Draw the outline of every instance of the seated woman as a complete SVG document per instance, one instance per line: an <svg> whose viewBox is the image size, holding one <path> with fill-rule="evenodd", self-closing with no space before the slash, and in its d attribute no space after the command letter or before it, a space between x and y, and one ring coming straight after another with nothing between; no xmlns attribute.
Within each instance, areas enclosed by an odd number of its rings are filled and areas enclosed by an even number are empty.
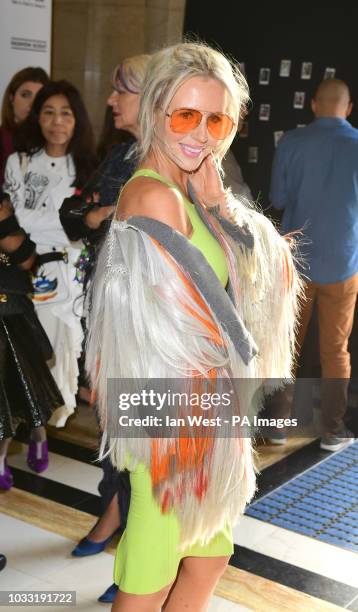
<svg viewBox="0 0 358 612"><path fill-rule="evenodd" d="M86 110L78 90L66 81L51 81L38 92L28 119L24 122L17 144L18 153L11 154L6 165L4 189L9 195L20 223L36 244L38 252L43 255L43 263L33 281L33 300L40 320L53 346L55 358L51 370L66 403L53 416L50 423L59 427L64 425L69 415L73 413L76 405L78 370L77 360L80 355L83 333L81 324L82 306L82 292L81 276L77 274L76 265L83 245L69 240L60 222L58 212L64 198L74 193L76 187L81 188L94 169L93 139L91 128Z"/></svg>
<svg viewBox="0 0 358 612"><path fill-rule="evenodd" d="M168 415L142 400L144 392L173 389L185 390L185 396L203 398L206 389L211 389L210 413L222 417L229 414L219 393L225 383L233 394L231 410L236 417L254 412L264 379L290 376L298 282L288 244L264 216L233 199L220 180L220 161L231 144L248 98L247 83L237 68L218 52L202 44L184 43L160 51L151 58L144 81L139 115L141 155L139 168L121 192L116 215L99 256L91 289L87 364L97 398L104 436L103 449L107 443L114 467L130 471L131 499L126 529L119 543L115 564L115 580L119 588L112 610L116 612L159 611L165 602L165 612L178 612L185 609L201 612L207 609L209 599L233 551L231 528L256 490L251 439L233 434L230 428L213 427L209 435L203 429L191 430L185 417L200 417L200 405L174 403L174 435L158 421L157 428L140 419L153 409L155 415ZM122 415L137 417L134 429L123 426ZM133 399L133 407L119 405L122 394Z"/></svg>
<svg viewBox="0 0 358 612"><path fill-rule="evenodd" d="M28 295L32 290L28 272L35 264L35 245L19 225L7 196L1 193L0 198L0 489L7 490L13 486L13 477L6 458L9 445L20 421L26 423L30 430L30 440L27 458L27 462L30 468L39 473L47 469L48 463L48 455L45 425L54 410L63 404L63 400L45 361L52 357L52 348L44 331L35 313L32 302Z"/></svg>

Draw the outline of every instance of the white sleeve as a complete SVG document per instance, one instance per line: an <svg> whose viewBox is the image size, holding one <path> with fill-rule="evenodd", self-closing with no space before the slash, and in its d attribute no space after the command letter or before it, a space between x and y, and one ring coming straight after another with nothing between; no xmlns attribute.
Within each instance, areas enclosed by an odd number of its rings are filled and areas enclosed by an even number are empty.
<svg viewBox="0 0 358 612"><path fill-rule="evenodd" d="M15 153L9 156L6 163L3 188L3 191L9 195L10 200L14 207L16 209L24 199L25 188L23 178L20 167L19 155Z"/></svg>
<svg viewBox="0 0 358 612"><path fill-rule="evenodd" d="M52 207L43 207L36 209L31 209L25 208L26 196L26 187L23 174L20 165L19 155L15 153L8 157L5 172L5 176L3 189L5 193L8 193L20 225L31 237L34 242L46 244L61 245L68 242L64 237L64 231L57 211L54 211Z"/></svg>

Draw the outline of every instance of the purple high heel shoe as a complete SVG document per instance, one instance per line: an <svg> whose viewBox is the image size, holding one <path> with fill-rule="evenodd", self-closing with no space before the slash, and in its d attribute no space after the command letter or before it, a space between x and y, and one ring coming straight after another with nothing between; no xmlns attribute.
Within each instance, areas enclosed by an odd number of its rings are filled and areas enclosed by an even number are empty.
<svg viewBox="0 0 358 612"><path fill-rule="evenodd" d="M48 467L49 460L48 459L48 444L47 440L41 442L37 442L30 439L28 450L27 463L30 468L37 473L40 473L46 470ZM38 447L42 452L37 453Z"/></svg>
<svg viewBox="0 0 358 612"><path fill-rule="evenodd" d="M13 482L14 482L12 473L10 469L7 464L6 459L5 461L5 469L3 474L0 474L0 489L4 490L8 490L13 486Z"/></svg>

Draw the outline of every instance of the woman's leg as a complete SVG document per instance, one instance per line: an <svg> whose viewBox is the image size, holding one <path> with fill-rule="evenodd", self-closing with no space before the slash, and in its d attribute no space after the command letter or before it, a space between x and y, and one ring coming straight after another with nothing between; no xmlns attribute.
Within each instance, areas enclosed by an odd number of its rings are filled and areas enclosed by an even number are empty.
<svg viewBox="0 0 358 612"><path fill-rule="evenodd" d="M119 591L112 606L111 612L160 612L164 603L168 596L171 586L169 585L157 593L146 595L137 595L126 593Z"/></svg>
<svg viewBox="0 0 358 612"><path fill-rule="evenodd" d="M166 612L206 612L210 599L217 583L227 566L230 557L188 557L183 560L173 589L169 586L156 593L148 595L136 595L125 593L119 591L112 607L112 612L160 612L162 608Z"/></svg>
<svg viewBox="0 0 358 612"><path fill-rule="evenodd" d="M186 557L182 562L177 579L163 608L167 612L200 612L205 612L208 607L210 599L217 583L227 566L230 557L226 556L220 557Z"/></svg>
<svg viewBox="0 0 358 612"><path fill-rule="evenodd" d="M105 511L93 529L89 532L88 539L92 542L101 542L109 537L119 528L120 524L120 517L118 499L118 492L112 498Z"/></svg>
<svg viewBox="0 0 358 612"><path fill-rule="evenodd" d="M46 430L44 426L38 426L40 427L35 427L31 429L30 435L30 439L36 443L40 443L46 441L47 437Z"/></svg>
<svg viewBox="0 0 358 612"><path fill-rule="evenodd" d="M0 440L0 476L5 474L5 463L7 455L9 445L12 439L13 438L5 438L7 439Z"/></svg>
<svg viewBox="0 0 358 612"><path fill-rule="evenodd" d="M30 468L36 472L41 473L47 469L49 460L48 455L48 447L46 430L44 426L31 428L29 445L28 449L27 462Z"/></svg>
<svg viewBox="0 0 358 612"><path fill-rule="evenodd" d="M6 460L7 456L8 448L12 438L7 438L0 441L0 490L8 490L12 487L13 483L13 476L7 464Z"/></svg>

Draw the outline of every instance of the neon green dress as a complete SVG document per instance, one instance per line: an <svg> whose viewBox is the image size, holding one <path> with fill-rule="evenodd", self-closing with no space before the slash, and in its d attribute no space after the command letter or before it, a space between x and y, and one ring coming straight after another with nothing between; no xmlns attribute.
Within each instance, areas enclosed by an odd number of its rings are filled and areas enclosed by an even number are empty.
<svg viewBox="0 0 358 612"><path fill-rule="evenodd" d="M163 513L153 495L150 471L141 464L130 473L131 497L127 525L117 548L114 571L114 580L121 591L139 595L150 594L159 591L174 581L181 559L188 556L204 557L227 556L232 554L233 548L231 528L227 527L221 531L205 546L197 544L184 551L178 552L180 530L179 523L175 512ZM204 255L223 285L226 286L228 279L228 270L225 255L221 247L200 218L194 206L180 191L176 186L152 170L145 169L135 172L131 179L140 176L145 176L157 179L177 191L182 199L193 228L193 233L190 240Z"/></svg>

